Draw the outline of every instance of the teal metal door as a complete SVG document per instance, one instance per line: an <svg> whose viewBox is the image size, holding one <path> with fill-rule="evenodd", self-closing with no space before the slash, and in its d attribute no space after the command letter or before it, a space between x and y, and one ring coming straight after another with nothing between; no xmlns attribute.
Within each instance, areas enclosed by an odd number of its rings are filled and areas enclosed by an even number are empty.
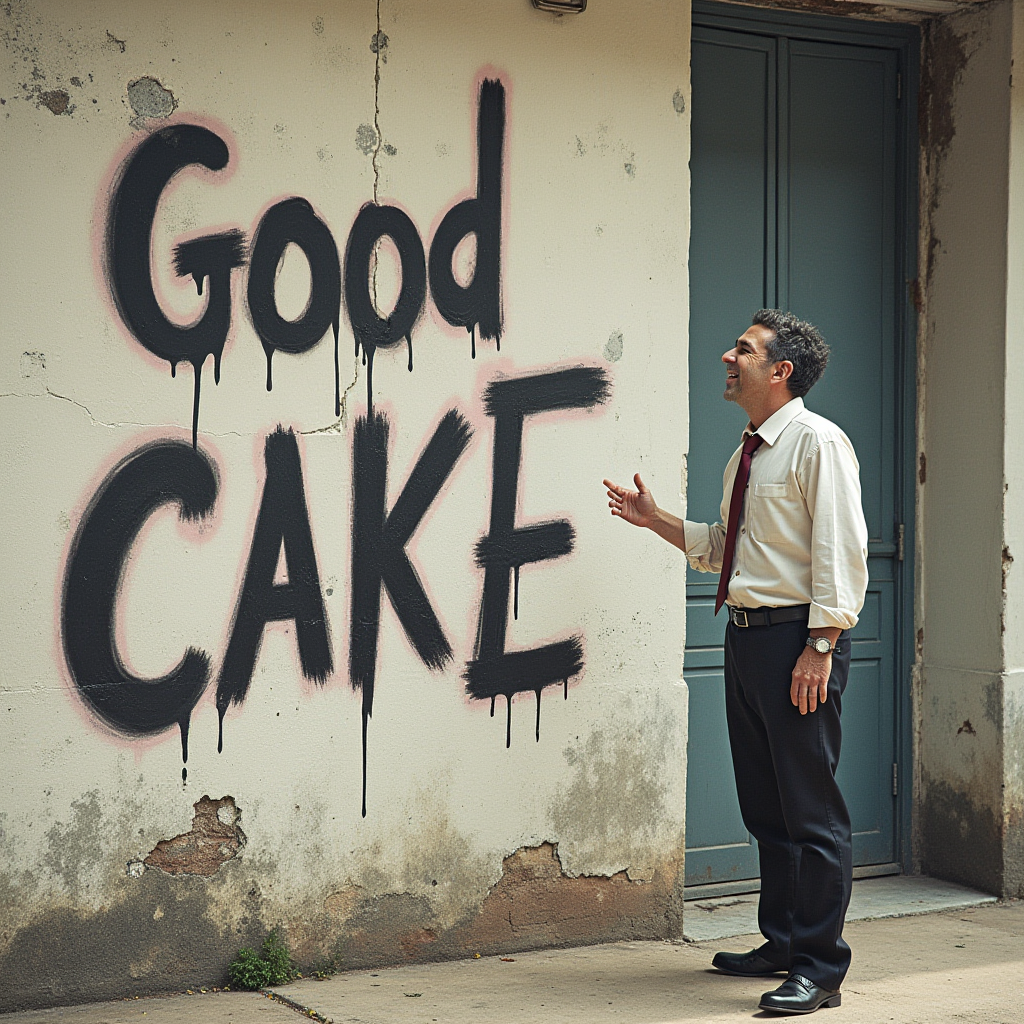
<svg viewBox="0 0 1024 1024"><path fill-rule="evenodd" d="M827 373L806 399L808 406L838 423L852 439L860 460L871 577L866 603L854 637L853 665L843 707L844 737L839 778L853 818L855 865L895 864L899 858L897 779L899 740L902 553L903 385L900 368L905 333L902 199L906 168L901 158L901 94L905 43L866 31L820 30L815 19L719 15L711 7L695 10L692 55L692 217L690 257L690 446L687 493L688 518L706 521L718 519L723 469L747 419L738 407L724 403L722 353L749 324L749 316L760 306L788 308L819 326L833 351ZM723 616L712 615L718 577L687 570L687 638L684 672L690 691L686 876L687 886L755 878L758 873L756 847L741 822L732 774L723 697Z"/></svg>

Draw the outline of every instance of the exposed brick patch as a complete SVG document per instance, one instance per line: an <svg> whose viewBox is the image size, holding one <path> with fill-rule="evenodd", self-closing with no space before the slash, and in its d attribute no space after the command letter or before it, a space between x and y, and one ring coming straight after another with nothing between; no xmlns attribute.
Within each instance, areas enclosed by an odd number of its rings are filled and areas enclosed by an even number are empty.
<svg viewBox="0 0 1024 1024"><path fill-rule="evenodd" d="M630 881L624 871L611 876L568 876L564 873L554 844L546 842L536 847L523 847L504 860L502 877L485 899L470 929L474 941L486 949L531 947L592 942L615 933L615 938L649 932L651 919L662 917L665 894L660 884Z"/></svg>
<svg viewBox="0 0 1024 1024"><path fill-rule="evenodd" d="M241 815L231 795L215 801L204 795L194 806L195 812L191 831L159 842L143 863L148 867L157 868L170 874L188 874L211 877L222 864L238 855L247 842L246 837L239 824Z"/></svg>
<svg viewBox="0 0 1024 1024"><path fill-rule="evenodd" d="M500 955L532 949L638 939L663 939L681 934L681 885L680 862L673 861L656 868L650 881L631 881L624 870L611 876L569 876L564 873L554 844L545 842L536 847L523 847L503 860L503 874L475 911L449 929L437 925L428 898L402 893L363 898L353 886L328 898L328 909L353 907L333 952L346 969L461 958L471 954ZM304 955L302 939L290 929L290 937L298 939L299 955Z"/></svg>

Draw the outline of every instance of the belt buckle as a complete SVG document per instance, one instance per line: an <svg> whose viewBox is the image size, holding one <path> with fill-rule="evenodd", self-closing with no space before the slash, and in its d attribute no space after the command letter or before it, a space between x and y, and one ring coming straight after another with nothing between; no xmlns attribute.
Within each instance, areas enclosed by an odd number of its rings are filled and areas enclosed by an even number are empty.
<svg viewBox="0 0 1024 1024"><path fill-rule="evenodd" d="M749 624L746 610L742 609L733 609L733 624L738 627L743 628L747 628ZM741 614L743 618L742 622L738 619Z"/></svg>

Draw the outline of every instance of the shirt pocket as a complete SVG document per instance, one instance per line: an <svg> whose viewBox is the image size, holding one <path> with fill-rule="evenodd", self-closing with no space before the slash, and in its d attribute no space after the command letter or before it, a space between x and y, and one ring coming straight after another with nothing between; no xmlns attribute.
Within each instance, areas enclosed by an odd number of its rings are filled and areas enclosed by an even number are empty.
<svg viewBox="0 0 1024 1024"><path fill-rule="evenodd" d="M750 531L753 539L763 543L782 543L792 532L792 523L800 498L798 490L794 483L771 483L761 482L754 485L750 514Z"/></svg>

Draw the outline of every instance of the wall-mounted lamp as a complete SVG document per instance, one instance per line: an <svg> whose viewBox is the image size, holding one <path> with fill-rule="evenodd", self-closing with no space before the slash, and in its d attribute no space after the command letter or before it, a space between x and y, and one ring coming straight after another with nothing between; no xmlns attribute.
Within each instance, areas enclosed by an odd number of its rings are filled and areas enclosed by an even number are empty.
<svg viewBox="0 0 1024 1024"><path fill-rule="evenodd" d="M532 4L536 9L556 14L581 13L586 10L587 4L587 0L532 0Z"/></svg>

